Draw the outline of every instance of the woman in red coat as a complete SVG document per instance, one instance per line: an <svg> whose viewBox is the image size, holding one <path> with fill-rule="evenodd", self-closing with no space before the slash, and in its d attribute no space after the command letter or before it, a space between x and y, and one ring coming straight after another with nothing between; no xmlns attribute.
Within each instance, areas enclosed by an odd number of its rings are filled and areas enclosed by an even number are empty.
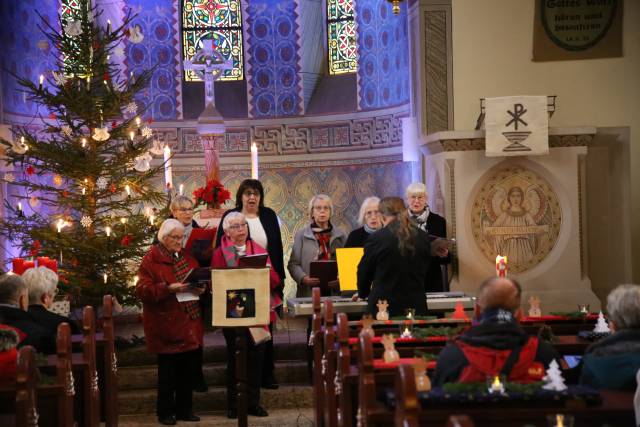
<svg viewBox="0 0 640 427"><path fill-rule="evenodd" d="M162 224L158 233L158 243L152 246L143 259L139 269L136 293L143 303L143 322L147 347L149 352L158 354L158 380L157 411L158 421L164 425L176 425L176 420L191 421L201 420L192 412L192 395L193 383L197 370L197 350L203 343L203 327L198 299L179 303L178 298L191 294L199 296L204 290L182 282L186 277L191 269L198 267L198 262L182 249L184 226L176 219L167 219Z"/></svg>
<svg viewBox="0 0 640 427"><path fill-rule="evenodd" d="M231 212L223 218L222 226L224 233L219 247L214 251L211 264L212 268L224 268L237 266L239 258L246 255L267 254L266 250L249 238L249 229L245 216L239 212ZM264 417L269 415L259 404L265 342L255 343L251 337L247 337L248 345L248 374L249 388L248 392L249 402L248 414L256 416ZM235 367L236 337L241 333L245 333L246 328L223 328L223 332L227 346L228 365L227 370L227 414L229 418L237 418L237 397ZM270 273L271 301L271 322L275 321L276 314L273 309L282 303L276 290L280 283L280 278L277 272L271 267ZM267 265L271 266L271 261L267 257Z"/></svg>

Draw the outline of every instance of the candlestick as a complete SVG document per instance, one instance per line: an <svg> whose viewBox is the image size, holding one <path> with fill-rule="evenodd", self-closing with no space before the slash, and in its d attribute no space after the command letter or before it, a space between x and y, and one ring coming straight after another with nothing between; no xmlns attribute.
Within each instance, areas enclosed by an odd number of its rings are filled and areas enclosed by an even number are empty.
<svg viewBox="0 0 640 427"><path fill-rule="evenodd" d="M508 267L507 256L496 255L496 275L499 277L506 277L508 271Z"/></svg>
<svg viewBox="0 0 640 427"><path fill-rule="evenodd" d="M41 74L39 77L39 90L41 90L43 86L44 79L44 75Z"/></svg>
<svg viewBox="0 0 640 427"><path fill-rule="evenodd" d="M173 187L172 178L171 154L171 151L168 145L165 145L164 150L165 173L165 184L168 189L170 189Z"/></svg>
<svg viewBox="0 0 640 427"><path fill-rule="evenodd" d="M252 179L258 179L258 151L257 147L255 143L252 143L251 148L251 175Z"/></svg>

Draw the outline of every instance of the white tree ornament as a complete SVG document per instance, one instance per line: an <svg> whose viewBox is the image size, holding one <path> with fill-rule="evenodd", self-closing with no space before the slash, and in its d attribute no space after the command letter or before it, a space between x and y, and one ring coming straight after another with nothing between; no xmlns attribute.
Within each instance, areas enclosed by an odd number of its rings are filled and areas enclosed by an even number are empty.
<svg viewBox="0 0 640 427"><path fill-rule="evenodd" d="M150 162L152 159L152 157L148 152L144 154L135 158L133 167L136 171L141 172L145 172L149 170L150 168Z"/></svg>
<svg viewBox="0 0 640 427"><path fill-rule="evenodd" d="M151 147L149 148L149 152L153 155L159 156L164 154L164 145L161 141L157 140L154 140Z"/></svg>
<svg viewBox="0 0 640 427"><path fill-rule="evenodd" d="M6 172L3 178L5 182L11 183L15 181L15 176L10 172Z"/></svg>
<svg viewBox="0 0 640 427"><path fill-rule="evenodd" d="M549 367L543 380L546 383L543 387L543 389L557 391L563 391L567 389L566 385L558 364L555 359L549 364Z"/></svg>
<svg viewBox="0 0 640 427"><path fill-rule="evenodd" d="M124 109L124 113L134 114L134 116L137 112L138 108L136 103L132 101L126 105Z"/></svg>
<svg viewBox="0 0 640 427"><path fill-rule="evenodd" d="M152 136L153 134L153 132L151 128L147 126L144 126L141 131L141 133L144 138L148 138Z"/></svg>
<svg viewBox="0 0 640 427"><path fill-rule="evenodd" d="M52 73L54 81L59 86L64 86L67 82L67 77L61 71L60 73L53 71Z"/></svg>
<svg viewBox="0 0 640 427"><path fill-rule="evenodd" d="M72 134L72 130L70 126L66 125L63 125L61 129L62 134L67 137L68 137Z"/></svg>
<svg viewBox="0 0 640 427"><path fill-rule="evenodd" d="M107 128L103 127L104 128L97 128L94 130L94 134L92 136L93 139L97 141L104 141L108 139L109 139L110 135Z"/></svg>
<svg viewBox="0 0 640 427"><path fill-rule="evenodd" d="M84 228L88 228L92 225L93 221L90 217L85 215L86 216L83 216L80 222L81 224Z"/></svg>
<svg viewBox="0 0 640 427"><path fill-rule="evenodd" d="M140 27L138 26L133 26L129 28L129 39L132 43L136 44L141 43L144 39L144 35L143 35Z"/></svg>
<svg viewBox="0 0 640 427"><path fill-rule="evenodd" d="M99 190L104 190L107 188L108 182L107 178L103 176L100 176L96 181L96 185Z"/></svg>

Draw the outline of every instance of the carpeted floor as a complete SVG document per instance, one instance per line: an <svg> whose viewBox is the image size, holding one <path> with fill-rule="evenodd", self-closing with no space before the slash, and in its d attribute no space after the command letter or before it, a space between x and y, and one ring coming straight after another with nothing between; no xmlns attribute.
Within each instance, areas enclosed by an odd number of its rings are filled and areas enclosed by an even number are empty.
<svg viewBox="0 0 640 427"><path fill-rule="evenodd" d="M269 417L261 418L250 416L248 422L249 426L254 427L313 427L313 410L309 408L298 409L279 409L269 410ZM224 413L198 413L202 420L196 423L190 422L178 422L178 426L191 427L214 426L217 427L228 427L237 426L237 420L229 420ZM147 415L129 415L119 417L119 426L126 427L147 427L159 425L155 416Z"/></svg>

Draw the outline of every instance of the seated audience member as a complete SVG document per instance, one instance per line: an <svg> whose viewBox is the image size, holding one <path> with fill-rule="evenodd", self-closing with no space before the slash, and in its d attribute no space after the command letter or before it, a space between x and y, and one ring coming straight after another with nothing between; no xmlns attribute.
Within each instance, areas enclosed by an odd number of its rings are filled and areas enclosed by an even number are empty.
<svg viewBox="0 0 640 427"><path fill-rule="evenodd" d="M72 334L80 334L81 332L76 323L67 317L54 313L49 310L53 304L55 296L57 293L58 275L53 271L45 267L28 268L21 277L27 286L29 295L29 304L28 311L33 319L41 326L47 329L48 333L55 336L59 324L65 322L69 323Z"/></svg>
<svg viewBox="0 0 640 427"><path fill-rule="evenodd" d="M17 364L17 346L24 336L21 332L7 325L0 324L0 384L13 382L16 378Z"/></svg>
<svg viewBox="0 0 640 427"><path fill-rule="evenodd" d="M514 279L494 277L483 282L478 290L475 311L477 323L444 348L438 358L432 384L437 387L449 382L484 382L489 376L504 375L512 382L526 383L538 381L544 376L545 370L553 359L560 359L559 355L549 343L540 341L535 337L529 337L519 325L516 319L520 309L521 297L521 287Z"/></svg>
<svg viewBox="0 0 640 427"><path fill-rule="evenodd" d="M46 328L39 325L27 311L28 305L28 288L20 276L13 274L6 274L0 277L0 323L14 327L26 335L24 339L20 342L20 346L31 345L39 352L47 354L52 354L56 352L55 338L56 334L49 334Z"/></svg>
<svg viewBox="0 0 640 427"><path fill-rule="evenodd" d="M358 223L362 226L350 232L344 247L363 247L370 234L382 228L381 216L378 209L380 200L378 197L368 197L363 202L360 208L358 219Z"/></svg>
<svg viewBox="0 0 640 427"><path fill-rule="evenodd" d="M296 297L310 297L312 288L320 285L320 278L310 276L310 265L312 261L335 260L336 249L343 247L347 237L342 230L332 225L331 218L334 212L332 201L328 195L319 194L312 197L309 203L309 214L311 223L297 232L295 236L288 264L288 271L297 284Z"/></svg>
<svg viewBox="0 0 640 427"><path fill-rule="evenodd" d="M640 368L640 286L634 285L621 285L614 289L607 298L607 309L610 328L613 332L611 336L600 340L590 345L585 352L580 380L581 383L589 384L598 388L624 390L634 390L636 386L636 374Z"/></svg>
<svg viewBox="0 0 640 427"><path fill-rule="evenodd" d="M245 215L240 212L234 211L225 216L222 222L222 227L224 234L219 245L214 252L211 264L213 268L221 269L238 266L241 257L250 255L267 254L266 250L249 237L249 227ZM260 389L261 385L264 354L266 343L247 339L247 345L248 393L248 414L261 417L268 416L268 412L260 406ZM227 414L229 418L237 418L237 388L235 356L236 350L236 339L238 335L247 333L247 328L222 328L227 347L227 399L228 403ZM274 308L280 305L281 301L277 289L280 283L280 278L275 268L270 269L271 305L270 320L275 323L276 315ZM271 267L271 261L267 256L267 265ZM217 286L214 282L211 286Z"/></svg>

